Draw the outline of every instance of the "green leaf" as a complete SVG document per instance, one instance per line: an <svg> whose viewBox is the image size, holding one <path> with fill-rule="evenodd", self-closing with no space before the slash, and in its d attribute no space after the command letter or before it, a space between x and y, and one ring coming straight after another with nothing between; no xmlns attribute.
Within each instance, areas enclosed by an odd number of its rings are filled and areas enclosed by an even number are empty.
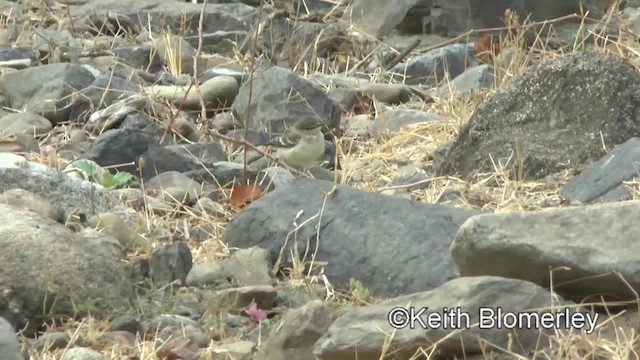
<svg viewBox="0 0 640 360"><path fill-rule="evenodd" d="M116 182L117 182L118 186L126 185L127 184L133 179L133 175L127 172L117 172L113 177Z"/></svg>
<svg viewBox="0 0 640 360"><path fill-rule="evenodd" d="M113 175L109 172L105 172L103 179L102 185L107 188L115 188L120 187L127 184L128 182L132 180L133 176L126 172L119 172Z"/></svg>
<svg viewBox="0 0 640 360"><path fill-rule="evenodd" d="M98 170L94 164L85 159L82 160L74 161L73 166L81 171L85 174L86 178L92 181L95 181L96 175L98 175Z"/></svg>
<svg viewBox="0 0 640 360"><path fill-rule="evenodd" d="M117 187L117 183L114 179L114 176L109 172L108 171L104 173L101 185L107 188L114 188L116 185Z"/></svg>

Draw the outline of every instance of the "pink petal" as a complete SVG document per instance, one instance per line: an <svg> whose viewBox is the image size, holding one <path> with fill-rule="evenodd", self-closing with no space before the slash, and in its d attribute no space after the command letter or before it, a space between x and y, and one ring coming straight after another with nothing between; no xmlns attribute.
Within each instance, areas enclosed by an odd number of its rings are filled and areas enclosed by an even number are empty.
<svg viewBox="0 0 640 360"><path fill-rule="evenodd" d="M40 155L44 157L45 157L51 153L54 149L51 145L47 145L40 147Z"/></svg>
<svg viewBox="0 0 640 360"><path fill-rule="evenodd" d="M266 320L267 316L267 312L261 309L259 309L257 304L254 300L245 311L246 314L253 320L259 322Z"/></svg>

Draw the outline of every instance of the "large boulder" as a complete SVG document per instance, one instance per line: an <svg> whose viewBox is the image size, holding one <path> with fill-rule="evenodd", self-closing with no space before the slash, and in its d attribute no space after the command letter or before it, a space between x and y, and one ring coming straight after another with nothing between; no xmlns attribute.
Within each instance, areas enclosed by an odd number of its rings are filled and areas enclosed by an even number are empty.
<svg viewBox="0 0 640 360"><path fill-rule="evenodd" d="M485 214L471 218L461 226L451 247L451 252L462 276L493 275L529 281L544 287L550 287L565 298L578 302L603 296L615 300L635 300L640 289L640 264L636 258L640 247L636 235L640 230L636 215L640 209L640 201L558 209L548 209L532 212L518 212Z"/></svg>
<svg viewBox="0 0 640 360"><path fill-rule="evenodd" d="M607 150L640 134L640 75L634 67L620 58L604 54L581 52L533 66L479 106L436 170L440 174L457 174L468 179L479 172L495 172L494 164L502 164L522 172L524 179L537 179L567 169L580 168L597 160L604 154L603 144Z"/></svg>
<svg viewBox="0 0 640 360"><path fill-rule="evenodd" d="M338 186L330 196L333 182L305 179L300 179L278 187L273 191L248 206L227 225L223 239L229 246L244 248L257 246L270 251L274 260L282 256L281 265L290 266L296 260L290 254L297 254L308 261L314 260L314 269L327 262L324 273L335 287L348 288L352 278L360 281L374 293L387 295L404 294L432 289L457 276L449 254L449 247L458 228L465 220L480 212L460 209L434 204L424 204L392 196L361 191L345 186Z"/></svg>
<svg viewBox="0 0 640 360"><path fill-rule="evenodd" d="M39 328L44 321L50 320L52 316L92 314L98 316L127 307L133 295L133 288L119 259L117 240L95 232L85 235L75 232L52 220L33 212L8 205L0 204L0 261L0 288L5 290L0 294L0 316L5 318L18 328L26 328L28 335Z"/></svg>

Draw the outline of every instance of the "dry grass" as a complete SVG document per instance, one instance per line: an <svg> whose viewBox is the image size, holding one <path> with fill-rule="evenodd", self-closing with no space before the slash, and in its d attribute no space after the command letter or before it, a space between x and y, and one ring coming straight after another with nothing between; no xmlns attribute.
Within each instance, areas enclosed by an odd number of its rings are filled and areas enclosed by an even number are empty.
<svg viewBox="0 0 640 360"><path fill-rule="evenodd" d="M408 161L422 164L427 173L431 172L434 151L438 146L452 142L479 104L532 64L560 57L572 52L585 50L584 38L589 34L595 36L599 41L588 50L619 54L637 66L640 52L636 37L622 31L615 41L605 38L602 33L593 33L586 18L581 19L572 47L551 50L545 40L556 32L555 23L538 30L529 21L518 19L513 13L506 13L506 26L501 32L502 55L493 59L497 74L495 86L490 89L463 95L453 92L445 98L436 98L434 103L411 102L402 106L440 114L444 120L404 127L400 132L373 139L341 139L338 144L343 169L342 184L372 192L389 190L404 192L404 188L390 188L380 185L381 180L385 183L394 178L400 162ZM430 177L427 187L409 192L412 198L425 203L439 202L445 193L454 192L458 195L443 202L457 207L495 211L526 211L560 206L559 189L571 178L571 174L559 174L551 181L528 182L520 180L505 164L495 163L494 172L479 175L470 182L452 177ZM165 229L175 238L188 240L196 263L216 262L226 258L232 251L220 240L226 224L239 210L226 204L224 218L215 218L186 207L178 206L170 213L158 213L149 208L140 217L138 227L152 242L149 253L162 244L154 242L149 234L151 229ZM611 326L612 330L590 335L570 333L559 334L551 351L544 349L539 356L544 359L628 359L637 358L638 335L633 329ZM360 34L348 32L332 40L339 50L333 62L301 63L306 53L316 53L318 44L324 33L318 34L318 41L297 53L289 54L295 68L304 75L314 72L337 73L336 67L346 68L348 73L355 72L369 59L385 51L396 51L388 45ZM109 328L108 322L86 318L52 325L48 331L67 331L73 339L72 343L94 348L102 352L106 359L125 359L133 357L142 360L156 359L157 338L140 339L134 344L104 344L99 336ZM316 262L312 254L292 254L296 260L282 284L301 289L316 287L324 289L323 299L336 303L348 302L362 304L381 301L361 294L362 289L351 289L345 292L333 288L321 271L323 264ZM64 16L44 9L42 3L34 2L24 19L16 19L13 13L0 17L0 29L14 22L24 29L20 41L31 39L30 24L50 25L61 24ZM168 127L180 112L176 107L166 103L152 107L153 113L159 123ZM171 52L175 47L169 47L168 65L172 73L179 75L184 71L180 54ZM190 241L190 229L195 226L203 227L210 235L210 240L202 243ZM32 158L55 168L62 169L69 162L54 155ZM66 349L31 354L32 359L51 360L62 359ZM214 349L222 342L235 340L223 337L202 351L202 359L214 359ZM633 192L635 198L640 198L640 181L634 179L626 184ZM235 62L246 65L251 63L240 51L243 46L237 45ZM385 71L377 71L373 78L384 79L390 75L401 79L404 74L389 74ZM422 349L414 358L429 358L433 348ZM64 126L58 131L67 137L70 126ZM170 42L173 34L157 34ZM367 179L356 177L358 173L367 173ZM199 130L206 134L206 126L200 123ZM442 79L443 86L450 85L450 79ZM207 328L215 328L216 324L202 324ZM337 19L327 17L327 21L339 23ZM612 316L608 322L615 324L616 316ZM376 103L379 111L385 106ZM605 22L614 17L612 12ZM225 333L224 329L218 329L218 333Z"/></svg>

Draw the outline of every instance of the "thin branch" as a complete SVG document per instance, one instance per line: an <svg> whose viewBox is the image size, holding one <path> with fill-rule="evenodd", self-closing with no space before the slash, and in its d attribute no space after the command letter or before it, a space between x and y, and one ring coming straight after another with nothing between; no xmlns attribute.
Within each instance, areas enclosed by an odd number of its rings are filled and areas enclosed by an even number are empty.
<svg viewBox="0 0 640 360"><path fill-rule="evenodd" d="M247 147L248 141L246 140L248 137L248 130L249 120L251 117L251 107L253 84L253 80L255 69L255 60L257 44L259 36L258 35L261 31L262 27L267 26L260 23L263 15L264 0L260 0L259 13L258 12L256 35L253 40L253 48L252 53L250 57L251 61L249 77L249 91L248 98L247 111L246 116L244 120L244 133L243 137L244 143L244 157L243 161L244 167L243 174L245 183L248 183L248 178L247 169L248 165L247 152L248 148Z"/></svg>
<svg viewBox="0 0 640 360"><path fill-rule="evenodd" d="M197 92L200 98L201 114L201 120L205 122L207 113L206 106L201 89L199 85L199 73L198 69L199 57L202 55L203 39L204 14L209 0L204 0L203 6L200 15L198 29L198 47L196 53L194 57L193 67L193 71L194 75L192 80L195 84Z"/></svg>

